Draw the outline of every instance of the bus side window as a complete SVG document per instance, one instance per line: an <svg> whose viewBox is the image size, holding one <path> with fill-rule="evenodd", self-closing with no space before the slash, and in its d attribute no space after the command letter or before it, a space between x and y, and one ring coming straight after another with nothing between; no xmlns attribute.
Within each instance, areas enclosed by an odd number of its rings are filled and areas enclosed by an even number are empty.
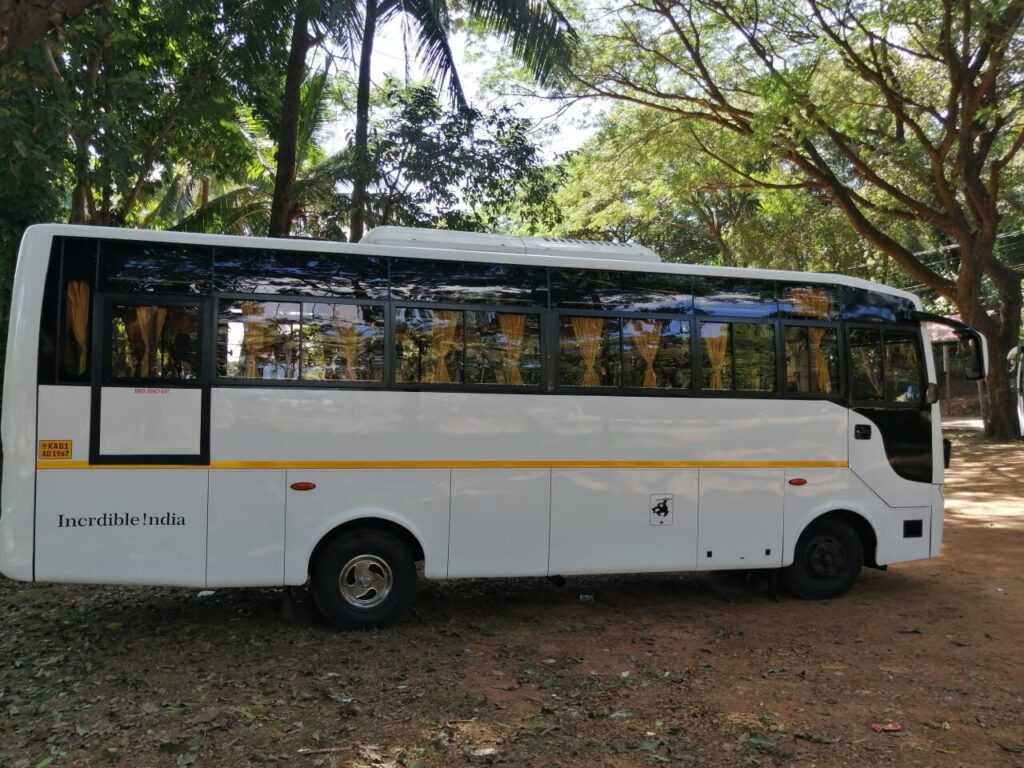
<svg viewBox="0 0 1024 768"><path fill-rule="evenodd" d="M701 335L703 390L726 390L752 392L776 392L775 325L767 323L700 322Z"/></svg>
<svg viewBox="0 0 1024 768"><path fill-rule="evenodd" d="M854 328L849 330L851 398L855 400L883 400L882 360L882 337L880 329L870 329Z"/></svg>
<svg viewBox="0 0 1024 768"><path fill-rule="evenodd" d="M906 403L922 403L922 368L918 344L918 334L910 332L886 330L885 335L885 357L884 361L885 381L885 399L891 402Z"/></svg>
<svg viewBox="0 0 1024 768"><path fill-rule="evenodd" d="M620 319L595 316L562 316L559 322L559 359L558 382L560 386L575 387L617 387L620 382Z"/></svg>
<svg viewBox="0 0 1024 768"><path fill-rule="evenodd" d="M58 380L63 383L87 382L90 378L90 348L93 289L95 278L95 257L97 246L95 241L68 237L63 244L61 294L60 298L62 315L59 325L59 335L60 343Z"/></svg>
<svg viewBox="0 0 1024 768"><path fill-rule="evenodd" d="M111 357L108 371L110 380L193 380L199 377L199 309L193 306L116 305L111 308L109 329Z"/></svg>
<svg viewBox="0 0 1024 768"><path fill-rule="evenodd" d="M837 333L835 328L815 326L790 326L785 326L786 384L786 391L792 393L836 394L839 390Z"/></svg>

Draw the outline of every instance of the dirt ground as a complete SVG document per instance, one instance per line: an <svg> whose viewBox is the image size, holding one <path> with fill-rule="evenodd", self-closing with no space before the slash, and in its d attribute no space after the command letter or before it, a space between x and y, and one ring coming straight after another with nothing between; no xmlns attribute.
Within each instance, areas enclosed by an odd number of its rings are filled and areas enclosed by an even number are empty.
<svg viewBox="0 0 1024 768"><path fill-rule="evenodd" d="M507 765L518 766L1024 766L1024 580L1024 444L989 445L960 432L947 492L946 542L940 559L866 572L846 598L817 604L767 596L765 581L738 574L570 579L565 586L535 579L424 584L413 617L393 630L341 635L319 625L302 594L294 597L295 617L282 619L279 590L224 590L206 598L186 590L27 585L0 580L0 767L88 766L238 766L271 764L338 767ZM875 732L871 724L901 724L898 732Z"/></svg>

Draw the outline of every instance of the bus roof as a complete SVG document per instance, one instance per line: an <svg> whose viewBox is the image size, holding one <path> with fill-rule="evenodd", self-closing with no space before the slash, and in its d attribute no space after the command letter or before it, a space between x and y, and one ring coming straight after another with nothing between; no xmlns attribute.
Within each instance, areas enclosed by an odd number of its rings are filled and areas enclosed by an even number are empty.
<svg viewBox="0 0 1024 768"><path fill-rule="evenodd" d="M100 238L200 245L307 251L314 247L326 253L370 254L384 256L540 266L681 274L842 285L885 293L905 298L920 309L921 301L915 294L879 283L841 274L686 264L636 258L640 253L622 258L611 258L606 249L581 247L587 241L574 241L580 248L556 248L557 253L519 252L455 248L440 239L432 245L399 245L369 241L353 243L301 238L277 238L118 228L62 224L39 224L30 226L26 232L59 236ZM417 230L421 232L439 232L451 237L452 232L443 230ZM607 243L593 242L590 246L607 246Z"/></svg>

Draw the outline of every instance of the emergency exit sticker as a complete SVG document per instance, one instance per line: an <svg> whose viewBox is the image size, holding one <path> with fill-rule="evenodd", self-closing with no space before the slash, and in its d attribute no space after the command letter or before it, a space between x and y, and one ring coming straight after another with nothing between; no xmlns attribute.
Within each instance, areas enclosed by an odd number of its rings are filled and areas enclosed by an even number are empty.
<svg viewBox="0 0 1024 768"><path fill-rule="evenodd" d="M38 459L43 460L68 460L72 458L72 440L40 440L38 444Z"/></svg>

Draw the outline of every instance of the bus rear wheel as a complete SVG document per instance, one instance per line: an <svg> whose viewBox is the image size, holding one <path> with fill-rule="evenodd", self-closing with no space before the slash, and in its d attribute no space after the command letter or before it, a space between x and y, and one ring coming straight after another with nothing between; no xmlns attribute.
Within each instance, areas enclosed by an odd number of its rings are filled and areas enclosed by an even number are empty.
<svg viewBox="0 0 1024 768"><path fill-rule="evenodd" d="M863 564L863 545L857 533L849 523L838 517L825 517L811 523L800 536L795 549L793 563L784 571L786 581L792 592L804 599L818 600L835 598L847 592L856 580Z"/></svg>
<svg viewBox="0 0 1024 768"><path fill-rule="evenodd" d="M328 624L343 630L380 628L395 624L411 609L416 587L415 563L407 547L390 533L371 529L345 531L327 543L318 554L313 564L311 579L311 589L314 601L321 615Z"/></svg>

